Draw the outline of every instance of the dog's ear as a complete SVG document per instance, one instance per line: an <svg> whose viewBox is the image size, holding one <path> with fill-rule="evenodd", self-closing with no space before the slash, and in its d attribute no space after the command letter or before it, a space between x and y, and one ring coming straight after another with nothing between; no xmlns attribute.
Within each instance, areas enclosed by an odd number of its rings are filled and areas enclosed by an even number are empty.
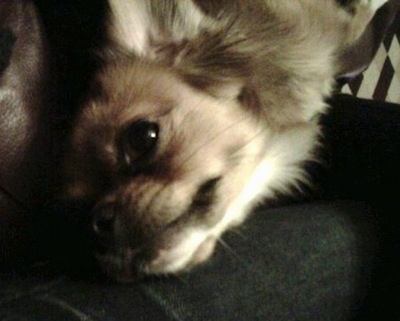
<svg viewBox="0 0 400 321"><path fill-rule="evenodd" d="M111 39L114 40L125 49L133 52L138 55L145 55L148 45L148 34L152 23L148 14L145 1L140 1L109 0L109 7L110 5L108 28L109 34Z"/></svg>
<svg viewBox="0 0 400 321"><path fill-rule="evenodd" d="M147 1L139 0L109 0L110 12L109 27L109 33L112 39L116 40L118 44L135 55L153 60L168 60L172 65L177 60L184 49L187 42L197 37L209 19L191 0L172 0L168 1L160 0L151 0Z"/></svg>

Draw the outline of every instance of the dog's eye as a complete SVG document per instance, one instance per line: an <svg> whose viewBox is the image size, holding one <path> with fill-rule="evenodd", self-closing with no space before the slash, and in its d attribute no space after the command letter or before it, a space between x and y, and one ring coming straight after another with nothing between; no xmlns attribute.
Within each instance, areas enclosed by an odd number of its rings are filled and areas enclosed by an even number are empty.
<svg viewBox="0 0 400 321"><path fill-rule="evenodd" d="M158 141L159 135L159 127L157 123L144 120L138 120L133 123L122 133L121 140L121 150L124 162L128 166L133 164L136 162L144 160L152 155L156 147Z"/></svg>

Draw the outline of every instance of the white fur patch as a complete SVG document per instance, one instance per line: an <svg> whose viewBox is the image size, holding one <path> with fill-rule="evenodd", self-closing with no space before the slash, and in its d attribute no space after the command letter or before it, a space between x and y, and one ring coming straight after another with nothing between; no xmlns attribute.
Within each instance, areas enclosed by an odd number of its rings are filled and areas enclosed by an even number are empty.
<svg viewBox="0 0 400 321"><path fill-rule="evenodd" d="M151 273L173 273L182 269L191 261L195 252L206 239L210 235L209 231L205 231L204 229L190 229L185 231L184 239L171 249L161 251L156 259L150 263L148 268L151 270Z"/></svg>
<svg viewBox="0 0 400 321"><path fill-rule="evenodd" d="M316 144L319 131L317 125L311 124L294 127L275 134L269 139L264 157L251 176L238 198L229 207L224 217L213 229L210 234L219 237L229 226L240 224L245 219L248 212L261 198L273 196L276 191L285 191L292 185L299 181L304 180L301 164L312 157L312 151Z"/></svg>

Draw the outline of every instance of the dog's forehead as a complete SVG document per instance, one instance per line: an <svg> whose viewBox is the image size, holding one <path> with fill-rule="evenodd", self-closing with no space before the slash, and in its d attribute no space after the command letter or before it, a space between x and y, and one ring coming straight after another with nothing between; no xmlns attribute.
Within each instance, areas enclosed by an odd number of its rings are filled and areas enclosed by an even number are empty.
<svg viewBox="0 0 400 321"><path fill-rule="evenodd" d="M216 98L187 84L181 77L167 69L163 69L153 65L134 63L112 65L105 69L100 78L103 95L107 99L100 103L94 114L104 114L108 122L116 121L120 124L126 124L138 118L156 119L165 116L174 121L184 128L186 124L192 123L191 131L198 130L212 130L214 126L227 126L236 122L238 126L243 125L242 117L251 117L241 108L236 100L230 99Z"/></svg>
<svg viewBox="0 0 400 321"><path fill-rule="evenodd" d="M169 93L166 89L175 87L177 82L178 77L168 68L144 61L131 58L125 58L127 59L117 60L106 64L99 75L99 79L102 83L105 91L112 91L121 93L133 90L138 94L143 91L157 89L161 90L165 93Z"/></svg>

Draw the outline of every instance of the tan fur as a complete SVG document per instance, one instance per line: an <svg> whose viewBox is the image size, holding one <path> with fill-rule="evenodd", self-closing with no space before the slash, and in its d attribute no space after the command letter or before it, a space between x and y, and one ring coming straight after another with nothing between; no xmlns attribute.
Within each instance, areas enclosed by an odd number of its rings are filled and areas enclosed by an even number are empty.
<svg viewBox="0 0 400 321"><path fill-rule="evenodd" d="M94 205L94 213L109 211L113 216L111 232L106 241L102 240L103 251L97 255L106 273L120 280L132 280L137 272L152 273L174 273L203 262L210 256L218 239L226 229L243 221L253 206L263 198L273 197L277 191L287 191L304 177L301 165L312 158L312 152L318 140L317 116L325 110L324 98L329 95L338 66L337 58L347 45L355 41L374 13L376 1L354 1L352 7L342 8L333 0L220 0L172 0L168 1L154 0L110 0L110 19L109 26L111 43L102 55L106 62L93 84L96 93L84 106L76 122L65 166L65 198L91 201ZM158 124L160 129L156 152L132 173L121 165L119 140L124 130L140 118Z"/></svg>

